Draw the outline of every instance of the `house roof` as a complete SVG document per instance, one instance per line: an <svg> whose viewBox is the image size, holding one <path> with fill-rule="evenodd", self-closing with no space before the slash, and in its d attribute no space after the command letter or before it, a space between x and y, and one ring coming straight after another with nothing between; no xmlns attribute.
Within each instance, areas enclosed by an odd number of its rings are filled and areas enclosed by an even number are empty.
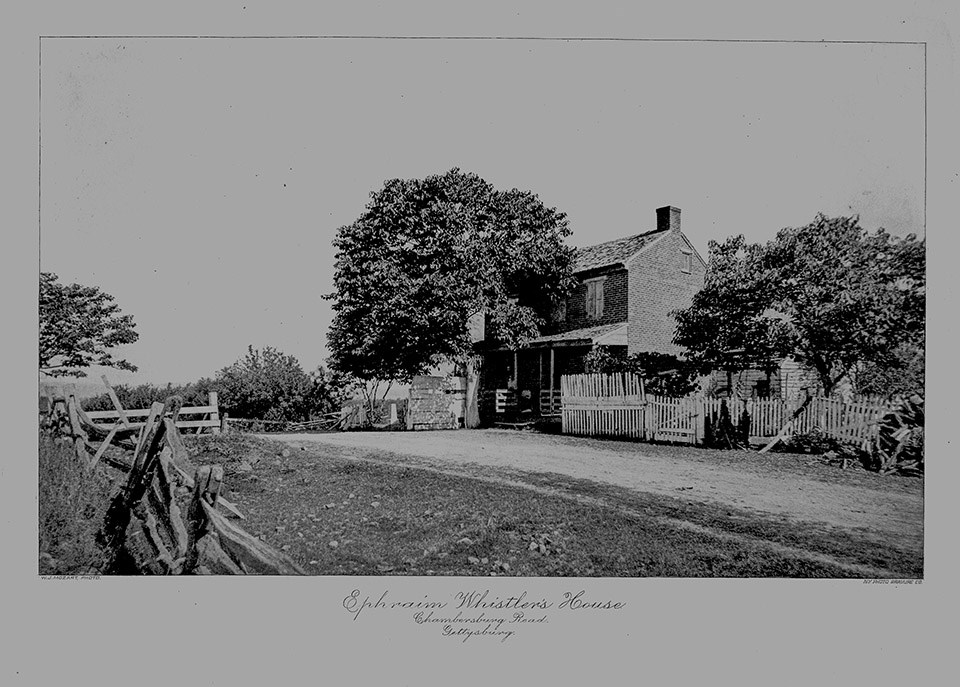
<svg viewBox="0 0 960 687"><path fill-rule="evenodd" d="M627 345L627 322L599 325L536 338L527 344L532 347L547 347L559 345Z"/></svg>
<svg viewBox="0 0 960 687"><path fill-rule="evenodd" d="M619 264L625 264L627 260L647 245L670 230L664 229L662 230L654 230L644 233L577 249L573 271L578 272Z"/></svg>

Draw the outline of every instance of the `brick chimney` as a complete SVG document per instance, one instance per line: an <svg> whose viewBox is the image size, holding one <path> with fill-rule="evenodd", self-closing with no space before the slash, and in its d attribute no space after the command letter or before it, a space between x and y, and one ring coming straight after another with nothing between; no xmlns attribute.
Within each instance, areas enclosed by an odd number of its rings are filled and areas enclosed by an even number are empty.
<svg viewBox="0 0 960 687"><path fill-rule="evenodd" d="M680 232L680 209L672 206L664 206L656 210L657 218L657 231L667 230Z"/></svg>

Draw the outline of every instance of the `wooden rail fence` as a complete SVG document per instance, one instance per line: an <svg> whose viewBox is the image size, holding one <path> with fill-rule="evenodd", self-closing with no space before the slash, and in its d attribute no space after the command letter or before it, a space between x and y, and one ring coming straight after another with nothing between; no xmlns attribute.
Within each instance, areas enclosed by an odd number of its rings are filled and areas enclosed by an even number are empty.
<svg viewBox="0 0 960 687"><path fill-rule="evenodd" d="M179 416L201 416L200 419L177 419L177 429L194 429L198 434L207 429L212 433L216 434L221 432L223 423L219 412L217 392L210 391L208 395L208 406L186 406L179 409ZM85 411L85 416L96 425L109 429L114 423L119 423L127 429L141 429L150 415L151 409L127 409L119 407L119 403L115 400L116 409L107 411ZM144 418L141 420L132 420L132 418Z"/></svg>
<svg viewBox="0 0 960 687"><path fill-rule="evenodd" d="M180 437L178 416L183 409L177 396L153 405L138 430L132 426L123 427L120 420L109 430L96 426L72 396L67 399L56 399L43 425L46 430L74 444L77 457L91 470L101 459L126 473L123 484L112 499L98 537L106 554L101 570L109 574L253 574L300 575L306 572L286 554L271 547L228 520L216 510L218 506L242 519L238 508L222 496L223 469L220 465L192 467L187 450ZM104 452L110 444L133 451L127 455L112 455ZM90 457L95 440L103 441L95 455Z"/></svg>
<svg viewBox="0 0 960 687"><path fill-rule="evenodd" d="M788 402L778 399L717 399L694 396L682 398L668 398L645 393L641 378L628 374L565 375L561 379L561 420L563 433L590 436L609 436L651 441L667 441L696 444L701 443L705 434L704 419L719 415L722 404L726 403L733 425L738 425L744 409L749 417L749 436L754 441L768 440L783 432L787 435L805 434L816 430L844 442L859 445L876 437L880 418L891 409L891 402L877 399L847 401L820 397L813 398L801 414L791 421L802 402Z"/></svg>

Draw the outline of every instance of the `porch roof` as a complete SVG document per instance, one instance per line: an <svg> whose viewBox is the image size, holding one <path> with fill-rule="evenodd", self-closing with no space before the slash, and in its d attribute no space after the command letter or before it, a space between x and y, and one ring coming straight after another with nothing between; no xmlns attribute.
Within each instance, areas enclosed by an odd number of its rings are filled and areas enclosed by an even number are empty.
<svg viewBox="0 0 960 687"><path fill-rule="evenodd" d="M531 347L585 346L601 345L614 346L627 346L627 323L623 322L578 329L552 335L542 336L527 343Z"/></svg>

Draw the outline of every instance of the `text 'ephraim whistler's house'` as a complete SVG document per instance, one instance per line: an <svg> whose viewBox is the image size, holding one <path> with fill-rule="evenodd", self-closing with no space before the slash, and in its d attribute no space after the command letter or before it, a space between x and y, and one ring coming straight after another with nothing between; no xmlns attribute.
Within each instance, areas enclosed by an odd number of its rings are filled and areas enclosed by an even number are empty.
<svg viewBox="0 0 960 687"><path fill-rule="evenodd" d="M553 333L536 338L519 350L490 347L485 350L480 387L485 390L510 389L533 410L555 410L559 405L560 376L584 372L585 357L595 347L608 347L619 353L656 352L679 355L683 351L672 342L676 323L670 312L690 306L695 294L703 285L707 265L681 230L680 209L667 205L656 211L656 228L646 232L579 249L576 254L574 273L578 283L573 293L559 309L547 330Z"/></svg>

